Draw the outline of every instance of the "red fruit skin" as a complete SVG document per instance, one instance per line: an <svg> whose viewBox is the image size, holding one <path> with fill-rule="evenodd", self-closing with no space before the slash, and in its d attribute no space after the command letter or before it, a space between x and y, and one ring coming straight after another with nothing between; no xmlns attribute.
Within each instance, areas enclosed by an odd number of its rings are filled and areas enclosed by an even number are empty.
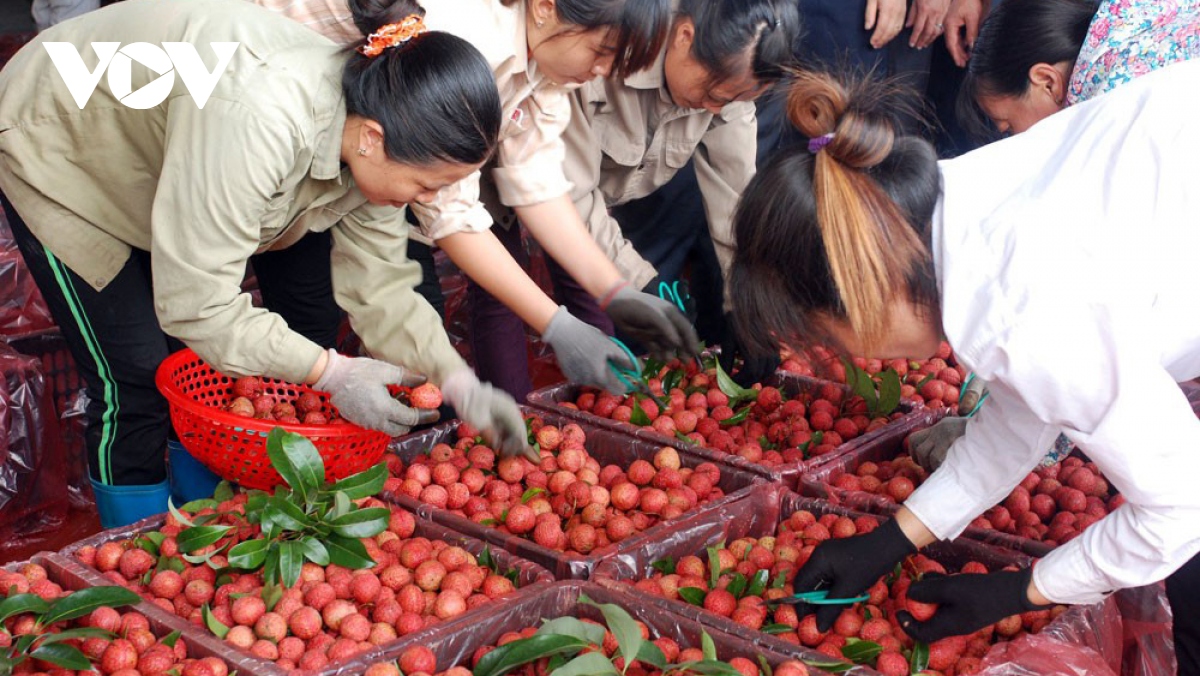
<svg viewBox="0 0 1200 676"><path fill-rule="evenodd" d="M911 599L907 599L906 604L906 608L911 615L918 621L923 622L927 621L933 617L937 609L937 604L923 603Z"/></svg>
<svg viewBox="0 0 1200 676"><path fill-rule="evenodd" d="M401 655L398 661L399 667L404 674L413 674L417 672L432 674L436 672L436 658L432 650L424 646L415 646L405 650Z"/></svg>
<svg viewBox="0 0 1200 676"><path fill-rule="evenodd" d="M436 409L441 406L443 400L442 394L436 385L430 383L426 383L416 387L410 392L409 397L410 402L414 408L423 409Z"/></svg>

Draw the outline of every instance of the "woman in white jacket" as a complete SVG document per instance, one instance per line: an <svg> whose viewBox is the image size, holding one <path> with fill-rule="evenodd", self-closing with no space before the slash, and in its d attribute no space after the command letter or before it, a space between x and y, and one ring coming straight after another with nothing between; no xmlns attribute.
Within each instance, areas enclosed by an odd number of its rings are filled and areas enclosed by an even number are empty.
<svg viewBox="0 0 1200 676"><path fill-rule="evenodd" d="M1200 85L1200 62L1176 64L1043 121L1024 134L939 165L929 143L900 133L890 117L896 109L878 87L848 89L823 74L801 77L791 92L790 118L811 141L809 148L779 155L748 187L734 228L738 246L732 274L732 299L747 346L766 352L788 341L832 340L853 354L892 358L929 356L944 335L964 364L990 383L991 401L969 425L940 468L910 497L894 519L871 534L821 544L794 581L798 592L825 587L833 597L855 596L920 546L959 535L973 518L1003 499L1036 464L1060 431L1084 450L1127 502L1027 570L929 579L911 585L909 598L939 605L934 617L923 623L902 615L907 633L923 641L972 632L1008 616L1053 603L1092 603L1114 590L1167 580L1181 674L1200 674L1200 559L1200 424L1176 383L1200 376L1200 295L1194 277L1194 253L1200 240L1200 192L1195 187L1194 159L1200 150L1200 127L1191 119ZM842 608L817 610L819 628L828 629Z"/></svg>

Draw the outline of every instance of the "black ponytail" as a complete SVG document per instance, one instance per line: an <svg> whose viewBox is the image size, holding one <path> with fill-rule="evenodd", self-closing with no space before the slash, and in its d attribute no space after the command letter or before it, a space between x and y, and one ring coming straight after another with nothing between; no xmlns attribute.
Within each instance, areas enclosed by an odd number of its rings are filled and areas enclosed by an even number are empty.
<svg viewBox="0 0 1200 676"><path fill-rule="evenodd" d="M756 79L767 84L782 79L791 67L794 56L794 48L800 29L800 20L795 1L788 0L680 0L678 16L690 18L695 26L695 37L691 53L712 75L715 82L735 76L743 66L746 51L751 48L751 67Z"/></svg>
<svg viewBox="0 0 1200 676"><path fill-rule="evenodd" d="M384 128L384 150L393 161L416 165L427 165L440 161L451 163L476 164L488 160L497 144L501 118L501 103L491 68L481 53L467 41L444 32L430 31L415 36L406 43L388 48L375 57L364 56L356 50L350 52L343 74L342 83L348 113L376 121ZM358 24L368 34L389 23L395 23L412 14L424 15L424 9L411 0L388 3L384 0L350 0L357 24L360 18L368 24ZM372 7L381 13L368 14Z"/></svg>
<svg viewBox="0 0 1200 676"><path fill-rule="evenodd" d="M977 103L984 96L1023 96L1029 88L1029 69L1040 63L1075 62L1086 38L1090 24L1098 9L1099 0L1005 0L991 11L981 26L978 37L973 46L958 101L958 116L966 127L984 138L996 130Z"/></svg>

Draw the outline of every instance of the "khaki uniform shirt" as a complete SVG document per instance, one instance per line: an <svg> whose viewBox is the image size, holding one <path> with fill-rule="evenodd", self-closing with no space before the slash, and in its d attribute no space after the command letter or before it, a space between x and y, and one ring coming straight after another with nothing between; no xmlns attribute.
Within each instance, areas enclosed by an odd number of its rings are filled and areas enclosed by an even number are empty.
<svg viewBox="0 0 1200 676"><path fill-rule="evenodd" d="M732 102L716 116L704 110L679 107L672 102L663 73L664 50L655 65L620 82L596 78L571 95L572 119L564 137L567 149L566 176L573 184L572 198L596 241L633 285L642 289L657 273L626 240L608 208L647 196L668 182L692 158L711 233L723 274L728 275L734 252L732 222L738 199L755 172L757 135L754 103Z"/></svg>
<svg viewBox="0 0 1200 676"><path fill-rule="evenodd" d="M99 291L120 271L134 248L151 252L156 310L164 331L184 341L219 370L232 374L264 374L299 383L308 375L321 348L289 329L280 316L255 307L239 289L248 257L257 252L286 248L311 231L333 231L332 278L336 299L373 355L427 373L436 381L465 365L452 348L435 311L413 291L421 271L405 257L408 229L398 208L369 205L339 161L346 113L340 84L343 59L336 46L307 29L238 0L129 0L50 29L20 51L0 74L0 186L41 243ZM70 42L80 50L89 71L98 61L88 43L95 41L192 43L210 70L215 62L209 42L234 41L241 43L202 111L178 77L164 102L146 110L129 109L114 96L104 76L84 109L79 109L41 43L45 41ZM134 62L133 92L158 76Z"/></svg>
<svg viewBox="0 0 1200 676"><path fill-rule="evenodd" d="M434 203L410 205L421 225L417 239L428 243L459 232L481 232L506 215L503 208L535 205L567 193L571 188L563 174L565 151L561 138L571 114L568 90L549 81L528 58L525 0L508 7L497 0L437 0L422 3L427 12L424 20L427 28L456 35L478 48L493 69L503 108L503 121L497 155L484 171L491 171L481 196L481 173L477 173L440 191ZM305 25L344 45L362 39L343 0L250 0ZM330 17L342 17L339 23Z"/></svg>

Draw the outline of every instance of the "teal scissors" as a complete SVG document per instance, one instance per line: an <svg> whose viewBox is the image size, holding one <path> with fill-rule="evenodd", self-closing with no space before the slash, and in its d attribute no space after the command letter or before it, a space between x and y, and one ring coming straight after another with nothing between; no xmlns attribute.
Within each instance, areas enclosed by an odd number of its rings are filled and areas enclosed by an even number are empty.
<svg viewBox="0 0 1200 676"><path fill-rule="evenodd" d="M787 598L780 599L780 602L797 604L802 603L813 605L851 605L869 600L870 595L863 595L855 597L843 598L828 598L828 590L818 590L814 591L799 593Z"/></svg>
<svg viewBox="0 0 1200 676"><path fill-rule="evenodd" d="M687 315L686 300L690 297L685 290L680 290L680 280L672 282L660 281L658 289L658 294L660 298L676 305L681 312Z"/></svg>
<svg viewBox="0 0 1200 676"><path fill-rule="evenodd" d="M614 336L609 339L623 351L635 368L631 369L619 366L610 360L608 365L618 379L625 387L627 391L637 391L648 392L649 390L642 378L642 374L639 368L640 362L630 349L620 340Z"/></svg>

